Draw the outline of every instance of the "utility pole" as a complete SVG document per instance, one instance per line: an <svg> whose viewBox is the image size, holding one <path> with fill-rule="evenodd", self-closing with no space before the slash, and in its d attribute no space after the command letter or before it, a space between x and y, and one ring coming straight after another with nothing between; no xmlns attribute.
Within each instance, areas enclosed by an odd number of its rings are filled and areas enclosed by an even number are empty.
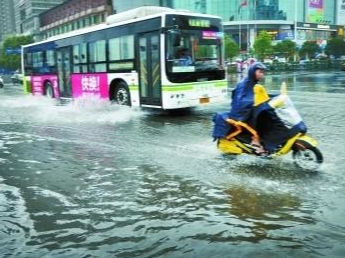
<svg viewBox="0 0 345 258"><path fill-rule="evenodd" d="M294 10L295 8L294 21L294 39L297 44L297 22L298 16L297 5L297 1L299 0L295 0L295 6Z"/></svg>
<svg viewBox="0 0 345 258"><path fill-rule="evenodd" d="M294 40L296 44L297 47L297 21L298 17L297 2L299 0L295 0L295 6L294 10L295 8L294 21ZM297 60L297 54L295 53L294 58L295 63Z"/></svg>

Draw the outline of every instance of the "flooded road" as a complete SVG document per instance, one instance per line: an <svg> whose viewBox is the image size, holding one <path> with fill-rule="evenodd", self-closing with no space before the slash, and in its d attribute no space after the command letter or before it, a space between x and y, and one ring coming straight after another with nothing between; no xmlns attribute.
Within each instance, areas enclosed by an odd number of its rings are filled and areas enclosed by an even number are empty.
<svg viewBox="0 0 345 258"><path fill-rule="evenodd" d="M214 112L228 109L229 103L203 107L184 115L170 115L166 113L118 107L104 103L77 103L66 106L58 106L46 99L23 95L19 86L7 85L0 93L0 257L30 258L53 257L129 257L183 257L194 258L207 257L218 258L231 257L264 258L268 257L343 258L345 251L345 73L309 73L268 75L265 85L273 91L278 90L283 80L287 82L292 98L309 128L309 133L319 140L325 161L320 173L313 175L296 170L291 157L270 161L244 156L231 159L220 156L210 136L212 128L211 118Z"/></svg>

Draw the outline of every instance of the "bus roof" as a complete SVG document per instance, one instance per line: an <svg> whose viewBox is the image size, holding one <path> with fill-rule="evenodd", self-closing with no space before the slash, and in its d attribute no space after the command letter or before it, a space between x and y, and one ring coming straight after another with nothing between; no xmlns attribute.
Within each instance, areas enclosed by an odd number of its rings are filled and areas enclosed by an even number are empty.
<svg viewBox="0 0 345 258"><path fill-rule="evenodd" d="M220 19L219 16L205 14L193 13L186 10L177 10L170 8L151 6L147 6L143 7L140 7L132 10L117 14L112 15L108 17L106 22L101 24L89 27L76 30L66 33L57 35L46 39L42 41L23 46L23 48L42 44L52 42L58 40L80 35L109 28L128 24L139 21L150 19L157 17L161 17L170 14L181 15L185 15L199 17L212 18L216 18ZM122 18L127 17L135 17L130 19L117 19L116 15L117 17L121 16ZM134 14L136 12L140 14L136 16ZM147 10L151 7L151 11ZM157 11L152 11L152 8Z"/></svg>

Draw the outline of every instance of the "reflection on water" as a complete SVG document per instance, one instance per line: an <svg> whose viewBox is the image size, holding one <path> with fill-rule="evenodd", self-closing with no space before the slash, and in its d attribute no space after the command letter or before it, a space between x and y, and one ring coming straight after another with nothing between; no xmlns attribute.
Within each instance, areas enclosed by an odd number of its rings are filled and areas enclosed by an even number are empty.
<svg viewBox="0 0 345 258"><path fill-rule="evenodd" d="M330 93L325 86L316 88L312 74L271 76L265 82L273 90L278 89L283 79L287 80L295 102L309 126L310 133L319 139L326 162L319 175L302 174L293 164L290 157L276 160L266 160L250 157L225 158L219 155L210 136L212 126L210 119L215 111L227 109L228 103L197 109L185 116L172 116L168 114L123 108L92 100L61 106L51 101L22 95L8 88L0 93L0 155L0 257L32 258L43 257L198 257L288 257L344 257L345 226L344 222L345 176L342 172L345 158L343 95ZM345 86L345 76L335 75L334 81ZM320 81L331 79L329 74L319 74Z"/></svg>
<svg viewBox="0 0 345 258"><path fill-rule="evenodd" d="M340 93L344 93L345 89L345 80L343 71L330 71L325 73L321 72L310 72L312 71L296 72L292 71L290 72L282 72L268 73L265 79L262 83L270 90L279 90L282 82L285 81L290 91L307 92L317 92ZM241 80L246 76L246 74L242 74L231 74L228 79L229 81L229 85L233 87Z"/></svg>
<svg viewBox="0 0 345 258"><path fill-rule="evenodd" d="M297 196L290 194L282 194L278 193L270 194L263 192L246 190L243 186L231 188L225 192L229 194L230 204L230 214L234 215L242 221L245 221L251 224L251 231L247 241L259 242L266 239L275 239L274 233L270 231L280 230L301 224L306 224L313 223L312 219L308 219L306 215L300 216L295 216L291 212L292 210L296 211L300 210L301 202ZM288 241L295 242L293 238L285 237L284 241Z"/></svg>

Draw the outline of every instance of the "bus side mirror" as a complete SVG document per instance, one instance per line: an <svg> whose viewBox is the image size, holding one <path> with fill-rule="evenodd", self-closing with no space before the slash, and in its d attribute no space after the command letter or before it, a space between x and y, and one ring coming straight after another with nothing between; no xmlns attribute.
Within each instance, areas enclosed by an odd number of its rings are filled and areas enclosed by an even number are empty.
<svg viewBox="0 0 345 258"><path fill-rule="evenodd" d="M181 33L179 29L171 29L173 30L169 30L170 38L172 43L174 47L177 47L181 45Z"/></svg>

